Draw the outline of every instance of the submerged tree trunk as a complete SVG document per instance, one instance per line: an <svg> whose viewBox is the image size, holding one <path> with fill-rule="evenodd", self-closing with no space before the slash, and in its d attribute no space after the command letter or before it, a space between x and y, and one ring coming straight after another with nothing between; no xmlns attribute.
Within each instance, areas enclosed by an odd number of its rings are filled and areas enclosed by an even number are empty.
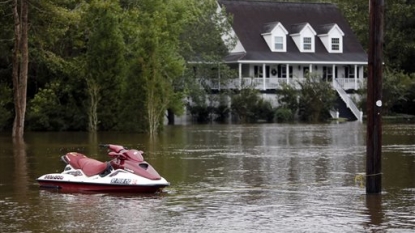
<svg viewBox="0 0 415 233"><path fill-rule="evenodd" d="M14 44L13 59L12 63L13 67L12 77L13 81L14 103L15 107L15 116L13 126L12 136L15 138L23 138L26 108L27 90L28 68L29 55L28 52L28 4L27 0L13 0L14 33Z"/></svg>
<svg viewBox="0 0 415 233"><path fill-rule="evenodd" d="M100 89L99 85L96 80L90 79L88 81L87 79L88 93L89 97L88 116L89 120L88 125L88 131L91 132L96 132L98 128L98 112L97 114L98 109L98 105L100 98L100 97L99 93Z"/></svg>
<svg viewBox="0 0 415 233"><path fill-rule="evenodd" d="M147 73L145 75L147 79L147 89L146 106L148 122L148 132L152 138L157 134L166 109L168 105L169 101L167 98L168 87L166 87L165 82L161 73L161 66L157 58L157 52L153 51L149 57L149 64L143 66Z"/></svg>

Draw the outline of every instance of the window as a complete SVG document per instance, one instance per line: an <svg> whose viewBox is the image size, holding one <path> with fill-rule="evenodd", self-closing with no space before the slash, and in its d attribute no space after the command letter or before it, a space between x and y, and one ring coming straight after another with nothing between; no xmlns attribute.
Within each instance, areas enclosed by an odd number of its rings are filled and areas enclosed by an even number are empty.
<svg viewBox="0 0 415 233"><path fill-rule="evenodd" d="M277 70L277 77L280 78L286 78L287 76L287 66L285 65L278 65ZM293 67L291 66L289 66L289 77L292 78L293 76Z"/></svg>
<svg viewBox="0 0 415 233"><path fill-rule="evenodd" d="M333 51L339 51L340 49L340 39L338 38L332 38L331 41L331 47Z"/></svg>
<svg viewBox="0 0 415 233"><path fill-rule="evenodd" d="M304 67L303 68L303 75L304 77L309 75L310 74L310 70L308 66Z"/></svg>
<svg viewBox="0 0 415 233"><path fill-rule="evenodd" d="M349 66L345 66L345 78L354 78L355 76L355 67L350 65Z"/></svg>
<svg viewBox="0 0 415 233"><path fill-rule="evenodd" d="M254 66L254 77L258 78L262 78L263 76L263 67L261 66ZM266 66L265 69L265 77L268 78L270 77L270 66Z"/></svg>
<svg viewBox="0 0 415 233"><path fill-rule="evenodd" d="M332 67L328 67L324 66L323 69L323 80L326 81L332 81L333 75L333 69Z"/></svg>
<svg viewBox="0 0 415 233"><path fill-rule="evenodd" d="M274 45L274 49L277 50L283 50L284 46L283 39L283 37L279 36L275 36L274 39L275 40Z"/></svg>
<svg viewBox="0 0 415 233"><path fill-rule="evenodd" d="M306 50L312 50L312 38L310 37L304 37L303 40L303 49Z"/></svg>

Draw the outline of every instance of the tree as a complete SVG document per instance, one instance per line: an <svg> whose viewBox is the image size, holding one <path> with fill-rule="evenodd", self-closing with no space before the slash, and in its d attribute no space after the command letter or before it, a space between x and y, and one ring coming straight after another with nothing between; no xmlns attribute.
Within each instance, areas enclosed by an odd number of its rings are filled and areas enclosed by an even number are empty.
<svg viewBox="0 0 415 233"><path fill-rule="evenodd" d="M282 88L277 94L277 98L279 105L279 106L276 111L276 119L279 121L289 121L294 119L296 114L299 107L298 99L299 95L299 91L293 86L295 85L287 84L282 84Z"/></svg>
<svg viewBox="0 0 415 233"><path fill-rule="evenodd" d="M28 0L13 0L14 33L14 46L12 63L13 67L12 77L13 81L14 102L15 108L15 115L12 134L13 138L19 139L23 139L26 108L27 91L28 69L29 58L28 41Z"/></svg>
<svg viewBox="0 0 415 233"><path fill-rule="evenodd" d="M227 15L224 9L218 13L217 2L213 0L207 0L205 1L197 1L191 11L191 18L180 37L181 45L181 51L180 52L186 61L186 70L176 89L185 90L191 102L188 106L191 113L203 122L214 120L213 114L224 120L229 109L226 101L231 94L221 87L229 84L233 78L237 76L235 70L231 70L229 66L223 63L223 59L235 45L236 41L235 37L230 34L231 30L231 17Z"/></svg>
<svg viewBox="0 0 415 233"><path fill-rule="evenodd" d="M239 93L232 96L232 100L231 107L232 111L238 118L239 122L244 123L251 123L256 122L259 120L264 120L268 122L272 122L274 115L273 110L270 102L261 98L259 90L249 86L242 89Z"/></svg>
<svg viewBox="0 0 415 233"><path fill-rule="evenodd" d="M83 130L87 129L87 117L85 103L87 96L85 92L86 84L83 78L83 71L85 60L81 58L85 54L86 48L85 34L86 28L86 24L81 16L83 15L88 5L82 1L72 0L56 0L50 1L46 0L44 1L36 1L31 3L30 59L28 98L26 124L27 130L47 130L52 131L75 130Z"/></svg>
<svg viewBox="0 0 415 233"><path fill-rule="evenodd" d="M415 2L411 1L393 0L389 0L385 5L385 12L384 16L385 20L384 31L384 55L385 65L390 68L396 70L403 70L408 73L415 72L415 67L413 66L413 62L415 51ZM354 32L365 49L368 50L369 26L369 6L367 1L355 0L349 0L347 1L331 1L337 3L350 24Z"/></svg>
<svg viewBox="0 0 415 233"><path fill-rule="evenodd" d="M12 66L10 65L10 61L12 57L13 39L14 35L14 21L13 17L10 17L10 9L12 9L12 2L7 2L0 4L0 52L1 50L0 57L0 130L12 130L14 111L13 87L12 80Z"/></svg>
<svg viewBox="0 0 415 233"><path fill-rule="evenodd" d="M325 82L321 77L310 74L304 81L298 82L301 87L300 91L299 106L299 115L300 119L310 122L318 122L327 120L330 117L329 112L334 106L336 98L336 95L329 82Z"/></svg>
<svg viewBox="0 0 415 233"><path fill-rule="evenodd" d="M403 70L407 73L415 73L415 68L412 61L415 59L415 3L409 1L393 0L386 3L385 6L385 20L384 18L385 26L384 51L385 63L389 67L396 70Z"/></svg>
<svg viewBox="0 0 415 233"><path fill-rule="evenodd" d="M89 97L88 112L89 121L88 126L89 131L94 132L98 130L99 123L103 128L107 130L115 127L120 103L118 98L121 94L121 86L124 80L125 60L124 62L125 47L123 35L120 29L121 12L121 8L117 0L104 1L94 0L90 4L85 13L85 19L87 23L87 36L88 40L86 46L84 77L86 81L88 97Z"/></svg>
<svg viewBox="0 0 415 233"><path fill-rule="evenodd" d="M128 79L140 80L140 82L134 81L138 86L131 86L129 87L143 92L139 94L133 93L144 97L140 100L134 100L133 112L135 108L143 111L133 117L145 119L146 123L142 125L150 135L155 135L162 126L163 119L167 109L175 103L176 108L183 108L183 102L177 100L181 98L181 94L183 90L175 90L173 85L183 74L185 61L179 52L180 48L179 36L189 21L189 9L194 4L193 0L177 0L173 1L161 0L152 1L148 0L144 0L136 3L138 5L128 5L132 8L136 8L139 15L137 18L137 38L130 44L132 49L137 49L130 54L134 57L134 62L130 69L135 72L130 74ZM134 114L127 113L129 116Z"/></svg>

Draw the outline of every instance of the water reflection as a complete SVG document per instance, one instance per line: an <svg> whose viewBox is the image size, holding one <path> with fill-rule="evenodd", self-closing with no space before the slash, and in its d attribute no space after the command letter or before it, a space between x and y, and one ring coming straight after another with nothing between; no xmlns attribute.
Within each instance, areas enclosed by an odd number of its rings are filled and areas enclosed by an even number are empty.
<svg viewBox="0 0 415 233"><path fill-rule="evenodd" d="M366 226L364 226L368 229L372 229L372 231L378 230L382 229L382 225L384 218L384 214L382 208L382 195L378 194L369 194L371 195L366 195L366 206L368 211L369 217L369 221L368 221Z"/></svg>
<svg viewBox="0 0 415 233"><path fill-rule="evenodd" d="M15 189L16 197L19 201L23 201L26 199L29 186L29 179L28 174L27 174L29 169L27 164L26 145L26 144L23 139L14 139L13 142L13 153L14 163L13 184Z"/></svg>

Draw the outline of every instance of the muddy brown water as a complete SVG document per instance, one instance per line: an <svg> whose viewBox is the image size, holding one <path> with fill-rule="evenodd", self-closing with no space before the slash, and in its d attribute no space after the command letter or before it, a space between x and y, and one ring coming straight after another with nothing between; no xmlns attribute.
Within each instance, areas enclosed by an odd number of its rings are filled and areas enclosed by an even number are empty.
<svg viewBox="0 0 415 233"><path fill-rule="evenodd" d="M361 177L365 172L366 147L365 143L366 125L358 122L350 122L340 124L266 124L244 125L187 125L169 126L154 139L150 140L146 135L104 132L93 134L79 132L26 133L24 146L14 145L8 133L0 133L0 232L216 232L415 232L415 124L383 124L382 166L382 195L367 195ZM39 189L35 179L43 174L62 171L64 165L60 160L60 155L74 150L103 161L107 159L106 151L97 147L101 143L120 144L145 151L144 158L172 184L160 194L151 195L129 194L104 194L66 193Z"/></svg>

